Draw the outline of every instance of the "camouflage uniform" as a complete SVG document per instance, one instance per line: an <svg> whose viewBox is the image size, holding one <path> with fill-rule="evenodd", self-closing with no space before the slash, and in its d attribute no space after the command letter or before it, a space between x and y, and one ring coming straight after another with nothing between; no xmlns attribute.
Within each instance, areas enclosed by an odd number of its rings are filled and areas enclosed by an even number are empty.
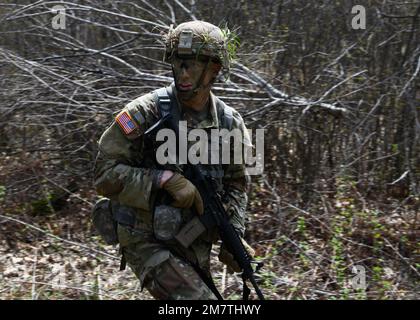
<svg viewBox="0 0 420 320"><path fill-rule="evenodd" d="M95 167L95 186L98 193L109 198L115 203L129 208L134 212L136 220L133 226L118 225L118 236L121 250L128 264L139 279L143 289L144 285L156 299L215 299L214 295L198 275L189 262L195 263L208 274L210 273L210 253L212 244L216 239L214 230L210 230L201 235L187 250L173 241L162 242L155 239L153 232L153 205L159 190L157 178L158 172L163 169L156 165L154 151L145 142L143 133L160 118L156 99L152 92L138 98L127 105L121 112L127 112L136 123L137 129L127 136L115 120L100 138L98 155ZM223 165L220 187L224 190L223 201L231 218L231 222L242 236L245 230L245 213L247 201L246 189L248 180L243 164ZM227 106L210 92L210 108L206 119L198 121L188 114L183 115L181 119L186 120L189 129L198 128L209 130L213 128L227 128L224 111ZM234 110L232 128L238 128L247 135L244 122L239 113ZM182 209L183 222L188 221L193 215L190 209ZM183 165L167 168L182 173ZM175 86L172 84L173 92L177 92ZM207 165L212 170L212 165Z"/></svg>

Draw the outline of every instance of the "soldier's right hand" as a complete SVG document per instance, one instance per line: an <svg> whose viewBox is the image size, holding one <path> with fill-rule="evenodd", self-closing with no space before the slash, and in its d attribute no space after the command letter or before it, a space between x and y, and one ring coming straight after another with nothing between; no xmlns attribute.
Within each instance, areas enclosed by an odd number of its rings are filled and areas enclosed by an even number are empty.
<svg viewBox="0 0 420 320"><path fill-rule="evenodd" d="M174 173L171 178L170 178L164 183L162 187L172 196L175 201L172 204L172 206L180 208L189 208L194 205L196 211L199 215L203 214L204 209L203 202L199 192L195 186L187 179L178 173Z"/></svg>

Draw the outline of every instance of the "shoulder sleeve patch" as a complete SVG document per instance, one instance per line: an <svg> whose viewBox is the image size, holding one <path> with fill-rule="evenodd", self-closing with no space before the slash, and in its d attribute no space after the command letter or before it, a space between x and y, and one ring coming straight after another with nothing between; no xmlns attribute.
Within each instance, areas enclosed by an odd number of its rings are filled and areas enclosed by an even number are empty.
<svg viewBox="0 0 420 320"><path fill-rule="evenodd" d="M125 134L128 135L139 129L138 125L135 122L127 111L121 111L116 117L115 119L118 124Z"/></svg>

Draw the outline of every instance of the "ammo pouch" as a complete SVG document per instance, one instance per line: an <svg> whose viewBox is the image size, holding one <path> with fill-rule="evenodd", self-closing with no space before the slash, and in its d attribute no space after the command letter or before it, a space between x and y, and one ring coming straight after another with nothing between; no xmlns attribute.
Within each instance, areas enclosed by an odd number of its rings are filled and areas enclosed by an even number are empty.
<svg viewBox="0 0 420 320"><path fill-rule="evenodd" d="M134 208L126 206L121 205L116 202L106 198L103 198L97 201L92 211L92 221L95 228L100 235L107 244L111 245L115 245L119 243L117 229L118 223L126 226L133 227L135 224L135 219L136 213Z"/></svg>
<svg viewBox="0 0 420 320"><path fill-rule="evenodd" d="M92 212L92 221L95 228L99 234L108 245L114 245L118 244L117 223L113 216L111 205L111 201L106 198L101 198L94 206Z"/></svg>

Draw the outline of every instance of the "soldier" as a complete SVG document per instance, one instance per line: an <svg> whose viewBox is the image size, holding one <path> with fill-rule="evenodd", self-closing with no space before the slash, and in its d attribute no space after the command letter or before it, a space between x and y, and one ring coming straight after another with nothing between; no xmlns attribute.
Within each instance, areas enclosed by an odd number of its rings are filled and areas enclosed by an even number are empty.
<svg viewBox="0 0 420 320"><path fill-rule="evenodd" d="M210 254L212 245L217 239L217 230L205 230L187 249L172 238L179 228L195 216L203 213L203 201L196 187L184 176L186 165L181 164L161 166L156 160L156 141L149 143L144 133L162 118L158 93L154 91L135 99L119 112L111 126L104 132L99 142L99 150L95 167L95 187L99 194L110 199L114 218L118 221L117 233L123 265L125 261L140 280L142 288L146 288L155 299L216 299L217 294L209 281L210 275ZM247 130L239 113L226 105L209 90L221 70L228 71L231 57L227 51L228 39L221 29L209 23L201 21L193 21L180 24L165 36L166 51L164 59L172 64L174 82L166 89L172 105L178 106L170 111L177 114L178 119L186 121L188 130L200 128L206 130L214 128L239 129L247 137ZM232 224L241 237L244 237L248 179L244 164L202 165L204 175L210 176L217 181L218 190L223 196L223 202ZM241 271L232 256L222 245L218 258L227 265L230 271ZM163 205L163 191L172 197L169 208ZM253 249L242 240L249 254L253 255Z"/></svg>

